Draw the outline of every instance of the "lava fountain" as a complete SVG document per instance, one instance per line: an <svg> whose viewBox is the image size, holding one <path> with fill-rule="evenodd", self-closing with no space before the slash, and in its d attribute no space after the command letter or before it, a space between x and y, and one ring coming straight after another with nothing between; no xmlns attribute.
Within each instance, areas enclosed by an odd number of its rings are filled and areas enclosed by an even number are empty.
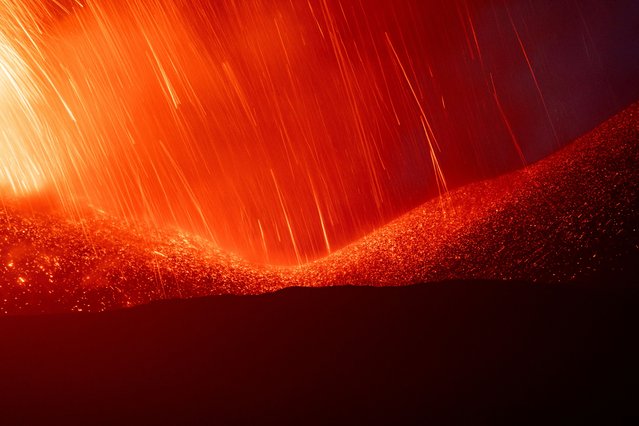
<svg viewBox="0 0 639 426"><path fill-rule="evenodd" d="M0 178L0 185L9 186L14 193L27 193L38 189L42 183L43 172L33 161L35 154L25 139L36 135L30 135L33 124L37 122L30 99L31 91L26 91L22 88L29 84L29 80L24 78L28 73L28 68L14 48L5 39L0 42L0 127L2 131L0 146L0 156L2 163Z"/></svg>
<svg viewBox="0 0 639 426"><path fill-rule="evenodd" d="M34 4L25 3L3 2L0 6L0 164L0 188L9 189L14 193L24 195L40 189L45 182L46 177L39 160L46 156L47 140L46 124L39 116L38 105L46 101L43 96L41 82L38 81L34 63L29 61L29 57L37 47L31 36L35 31L38 14Z"/></svg>
<svg viewBox="0 0 639 426"><path fill-rule="evenodd" d="M270 1L232 2L216 5L177 1L158 1L132 5L124 2L89 1L65 6L53 1L48 6L58 20L44 32L38 24L31 28L15 23L25 41L22 55L5 48L5 89L13 92L5 99L6 141L5 179L17 193L49 182L67 207L75 208L79 199L130 220L181 227L204 235L254 260L299 263L331 250L331 243L343 243L336 236L366 230L394 211L387 201L389 178L385 171L382 139L401 137L397 128L408 111L418 113L411 119L425 131L409 143L427 141L431 165L437 165L435 136L417 91L421 90L388 33L352 22L337 6L326 1L296 5ZM371 209L370 218L357 213L359 209ZM348 13L359 17L361 5ZM437 166L438 182L443 182L442 170ZM367 45L358 45L362 31Z"/></svg>
<svg viewBox="0 0 639 426"><path fill-rule="evenodd" d="M424 200L467 181L516 167L541 155L521 140L526 119L499 80L501 52L521 66L543 124L536 127L552 130L553 147L574 135L556 128L543 85L545 64L529 43L532 37L505 3L489 5L463 0L436 2L409 0L403 2L314 0L296 2L265 0L212 2L189 0L156 0L141 2L110 0L2 0L0 11L0 184L21 196L47 187L73 217L81 218L83 206L91 205L133 223L180 228L215 241L221 247L253 261L271 263L304 263L342 246ZM500 50L481 45L493 35L481 30L491 18L500 23ZM586 39L585 50L590 55L595 49ZM590 30L582 15L582 20L585 35ZM459 55L451 67L451 51Z"/></svg>

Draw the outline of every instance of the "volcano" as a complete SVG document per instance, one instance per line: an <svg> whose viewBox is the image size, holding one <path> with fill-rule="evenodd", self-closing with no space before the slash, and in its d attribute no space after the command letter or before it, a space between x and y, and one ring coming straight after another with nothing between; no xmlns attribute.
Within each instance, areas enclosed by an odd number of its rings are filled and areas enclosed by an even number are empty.
<svg viewBox="0 0 639 426"><path fill-rule="evenodd" d="M391 1L289 0L198 1L194 0L0 0L0 424L286 424L549 423L636 423L639 346L635 338L639 315L639 199L639 5L636 1L412 0Z"/></svg>
<svg viewBox="0 0 639 426"><path fill-rule="evenodd" d="M638 348L635 337L639 297L637 285L637 173L639 105L633 105L553 156L509 175L470 185L429 202L328 257L294 269L252 265L190 236L170 231L150 235L99 214L82 223L67 220L52 207L5 200L2 230L3 261L0 372L3 387L0 407L4 423L194 423L251 424L267 420L281 424L458 422L467 423L573 421L629 422L635 417ZM439 279L447 282L399 285ZM46 315L5 315L37 312Z"/></svg>
<svg viewBox="0 0 639 426"><path fill-rule="evenodd" d="M83 221L70 220L52 204L37 199L19 200L4 197L1 233L0 295L4 314L107 310L133 306L157 300L229 294L242 295L270 292L293 286L320 286L353 285L383 286L452 280L484 279L566 283L604 280L609 276L632 276L629 270L635 263L639 242L637 223L639 104L634 104L560 151L535 164L494 179L470 184L430 201L327 257L298 267L282 267L253 264L221 250L207 240L169 229L158 231L132 226L88 207Z"/></svg>

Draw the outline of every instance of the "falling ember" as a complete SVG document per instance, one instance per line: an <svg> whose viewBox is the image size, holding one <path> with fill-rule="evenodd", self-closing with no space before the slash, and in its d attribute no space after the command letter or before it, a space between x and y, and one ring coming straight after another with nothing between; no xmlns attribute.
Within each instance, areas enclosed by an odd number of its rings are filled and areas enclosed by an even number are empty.
<svg viewBox="0 0 639 426"><path fill-rule="evenodd" d="M473 1L455 0L446 4L417 0L363 2L259 0L216 2L185 0L120 1L114 0L0 0L0 188L23 196L45 189L54 193L71 215L77 219L87 204L133 223L178 228L205 238L252 261L272 263L303 263L332 252L425 200L474 179L486 177L539 158L522 136L524 119L500 81L499 53L486 40L487 15ZM534 56L534 47L508 10L493 26L511 28L509 57L525 57L524 70L535 79L530 96L541 96L545 118L556 138L565 138L552 122L552 100L544 98L544 62ZM491 16L500 16L500 8L492 4ZM451 53L461 58L451 63Z"/></svg>

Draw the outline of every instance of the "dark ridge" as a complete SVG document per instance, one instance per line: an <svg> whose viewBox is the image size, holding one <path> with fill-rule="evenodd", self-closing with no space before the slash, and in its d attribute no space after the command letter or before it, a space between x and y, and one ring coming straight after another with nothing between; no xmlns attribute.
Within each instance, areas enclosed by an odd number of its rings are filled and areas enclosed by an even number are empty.
<svg viewBox="0 0 639 426"><path fill-rule="evenodd" d="M639 348L636 341L639 287L616 285L612 281L553 285L513 282L475 281L382 288L367 287L293 288L258 296L227 296L159 302L135 308L94 314L84 313L0 318L0 376L2 380L0 411L4 424L57 423L98 424L232 424L283 423L296 424L373 423L396 424L445 420L464 424L542 422L569 424L581 419L605 421L628 419L636 413Z"/></svg>

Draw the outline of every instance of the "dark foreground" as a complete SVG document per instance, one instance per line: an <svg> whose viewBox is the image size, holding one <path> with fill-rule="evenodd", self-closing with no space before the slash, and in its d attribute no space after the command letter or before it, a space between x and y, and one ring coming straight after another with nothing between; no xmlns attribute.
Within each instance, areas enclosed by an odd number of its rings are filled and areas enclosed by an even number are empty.
<svg viewBox="0 0 639 426"><path fill-rule="evenodd" d="M639 378L637 336L639 289L614 282L597 284L535 285L513 282L475 282L432 284L398 288L357 288L287 289L275 294L256 296L222 296L184 301L159 302L134 309L95 314L73 314L0 318L0 372L1 382L0 415L2 424L34 423L57 424L63 420L83 424L117 423L158 424L350 423L355 424L383 423L390 424L448 420L466 424L505 422L516 425L523 422L572 424L579 419L608 423L636 416Z"/></svg>

